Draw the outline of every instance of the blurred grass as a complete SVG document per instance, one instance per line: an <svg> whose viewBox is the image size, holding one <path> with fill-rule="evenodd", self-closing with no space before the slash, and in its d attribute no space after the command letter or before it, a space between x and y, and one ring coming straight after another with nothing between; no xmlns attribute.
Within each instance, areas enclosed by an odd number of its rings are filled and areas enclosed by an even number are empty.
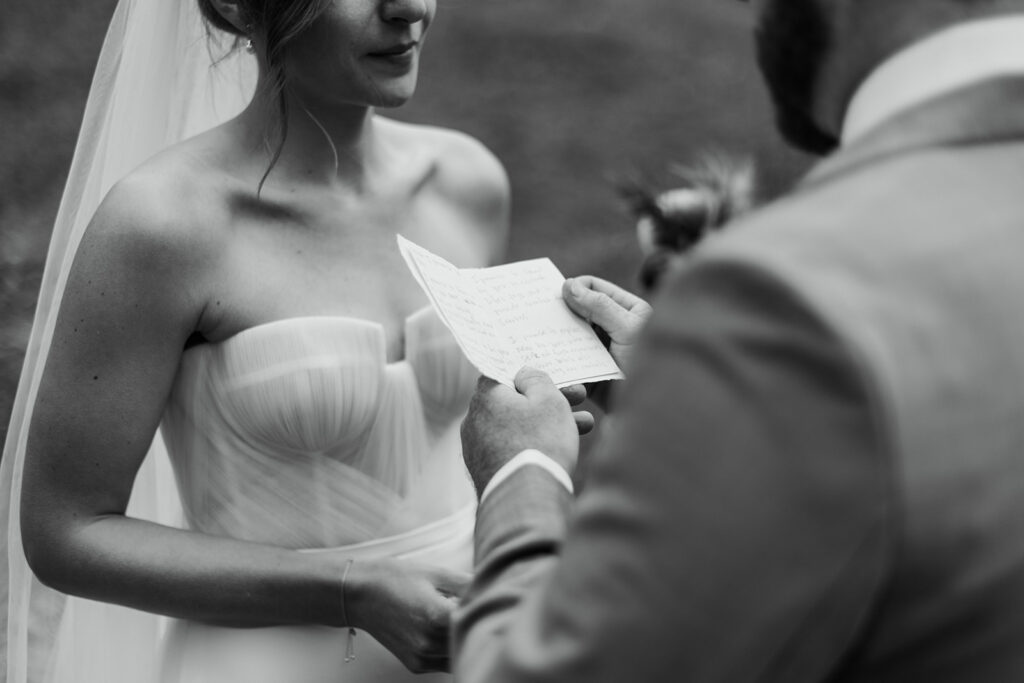
<svg viewBox="0 0 1024 683"><path fill-rule="evenodd" d="M612 189L612 179L634 171L667 183L669 164L690 160L703 150L713 149L750 155L758 161L764 196L770 197L788 187L807 162L784 148L772 127L767 100L754 67L746 6L714 0L449 0L441 0L424 59L420 91L412 104L388 115L465 130L485 142L505 163L513 183L512 259L549 254L567 275L590 271L633 287L638 258L631 223ZM0 14L0 236L0 442L4 435L28 332L48 236L66 175L95 60L115 1L6 0Z"/></svg>

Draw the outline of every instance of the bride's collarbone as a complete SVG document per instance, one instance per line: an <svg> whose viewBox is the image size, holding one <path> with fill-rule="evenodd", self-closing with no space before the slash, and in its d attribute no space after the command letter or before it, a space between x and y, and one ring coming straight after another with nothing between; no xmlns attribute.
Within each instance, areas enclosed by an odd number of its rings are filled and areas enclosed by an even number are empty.
<svg viewBox="0 0 1024 683"><path fill-rule="evenodd" d="M261 268L280 262L294 266L305 272L333 271L339 268L405 274L406 268L397 247L397 235L409 238L461 267L486 266L486 257L473 238L477 229L468 217L437 203L415 206L376 201L348 207L307 207L285 210L279 207L253 212L236 212L231 216L225 261L242 264L261 264Z"/></svg>
<svg viewBox="0 0 1024 683"><path fill-rule="evenodd" d="M325 179L293 170L282 174L273 169L257 183L252 178L244 182L238 179L223 186L229 206L235 211L265 216L270 218L301 219L318 214L361 213L387 213L415 208L418 202L442 194L435 191L440 162L433 156L408 160L383 172L356 179Z"/></svg>
<svg viewBox="0 0 1024 683"><path fill-rule="evenodd" d="M231 236L244 240L253 239L317 245L322 249L345 248L378 242L394 248L395 235L415 231L417 226L433 221L438 214L436 202L384 197L366 197L357 199L333 197L298 196L292 197L236 198L228 213Z"/></svg>
<svg viewBox="0 0 1024 683"><path fill-rule="evenodd" d="M334 234L368 229L400 226L414 219L417 207L413 203L379 198L363 198L356 200L347 198L307 196L277 197L271 195L260 197L237 196L232 198L229 213L230 221L236 229L244 229L278 231L288 234L299 232L314 235Z"/></svg>

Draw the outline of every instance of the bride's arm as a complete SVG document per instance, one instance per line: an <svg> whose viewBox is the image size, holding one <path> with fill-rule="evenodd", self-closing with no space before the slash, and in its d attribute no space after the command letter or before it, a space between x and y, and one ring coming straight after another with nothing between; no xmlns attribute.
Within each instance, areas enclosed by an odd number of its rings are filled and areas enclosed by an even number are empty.
<svg viewBox="0 0 1024 683"><path fill-rule="evenodd" d="M310 623L367 628L412 668L440 668L451 602L445 595L459 592L464 576L396 562L354 563L345 585L348 625L343 620L342 583L345 559L208 536L128 518L125 514L134 479L159 424L186 340L206 313L210 275L216 272L220 238L208 228L190 228L177 216L187 203L144 180L132 180L114 190L88 229L71 272L34 411L25 462L21 506L23 541L29 564L43 582L63 592L181 618L237 626ZM396 614L387 622L380 614Z"/></svg>

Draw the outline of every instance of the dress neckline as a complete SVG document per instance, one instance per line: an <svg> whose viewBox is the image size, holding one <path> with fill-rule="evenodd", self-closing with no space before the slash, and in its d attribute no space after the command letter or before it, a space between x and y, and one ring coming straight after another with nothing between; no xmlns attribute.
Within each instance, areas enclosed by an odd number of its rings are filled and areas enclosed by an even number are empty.
<svg viewBox="0 0 1024 683"><path fill-rule="evenodd" d="M429 303L407 315L403 320L403 326L406 330L403 342L402 357L394 361L387 361L386 356L387 330L384 324L374 320L350 315L319 315L291 316L256 324L241 330L219 341L213 342L208 341L188 348L183 351L183 356L196 350L205 348L210 351L226 348L252 336L285 327L312 321L334 322L371 328L377 331L386 366L399 366L409 362L408 334L407 330L412 321L433 310Z"/></svg>

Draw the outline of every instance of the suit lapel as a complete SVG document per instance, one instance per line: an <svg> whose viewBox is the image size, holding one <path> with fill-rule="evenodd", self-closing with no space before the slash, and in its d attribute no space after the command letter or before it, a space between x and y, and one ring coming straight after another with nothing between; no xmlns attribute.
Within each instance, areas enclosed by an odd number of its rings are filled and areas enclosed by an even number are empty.
<svg viewBox="0 0 1024 683"><path fill-rule="evenodd" d="M985 81L926 102L886 121L857 141L816 166L800 184L800 189L814 187L888 158L928 148L973 145L1024 138L1024 77L1004 77Z"/></svg>

